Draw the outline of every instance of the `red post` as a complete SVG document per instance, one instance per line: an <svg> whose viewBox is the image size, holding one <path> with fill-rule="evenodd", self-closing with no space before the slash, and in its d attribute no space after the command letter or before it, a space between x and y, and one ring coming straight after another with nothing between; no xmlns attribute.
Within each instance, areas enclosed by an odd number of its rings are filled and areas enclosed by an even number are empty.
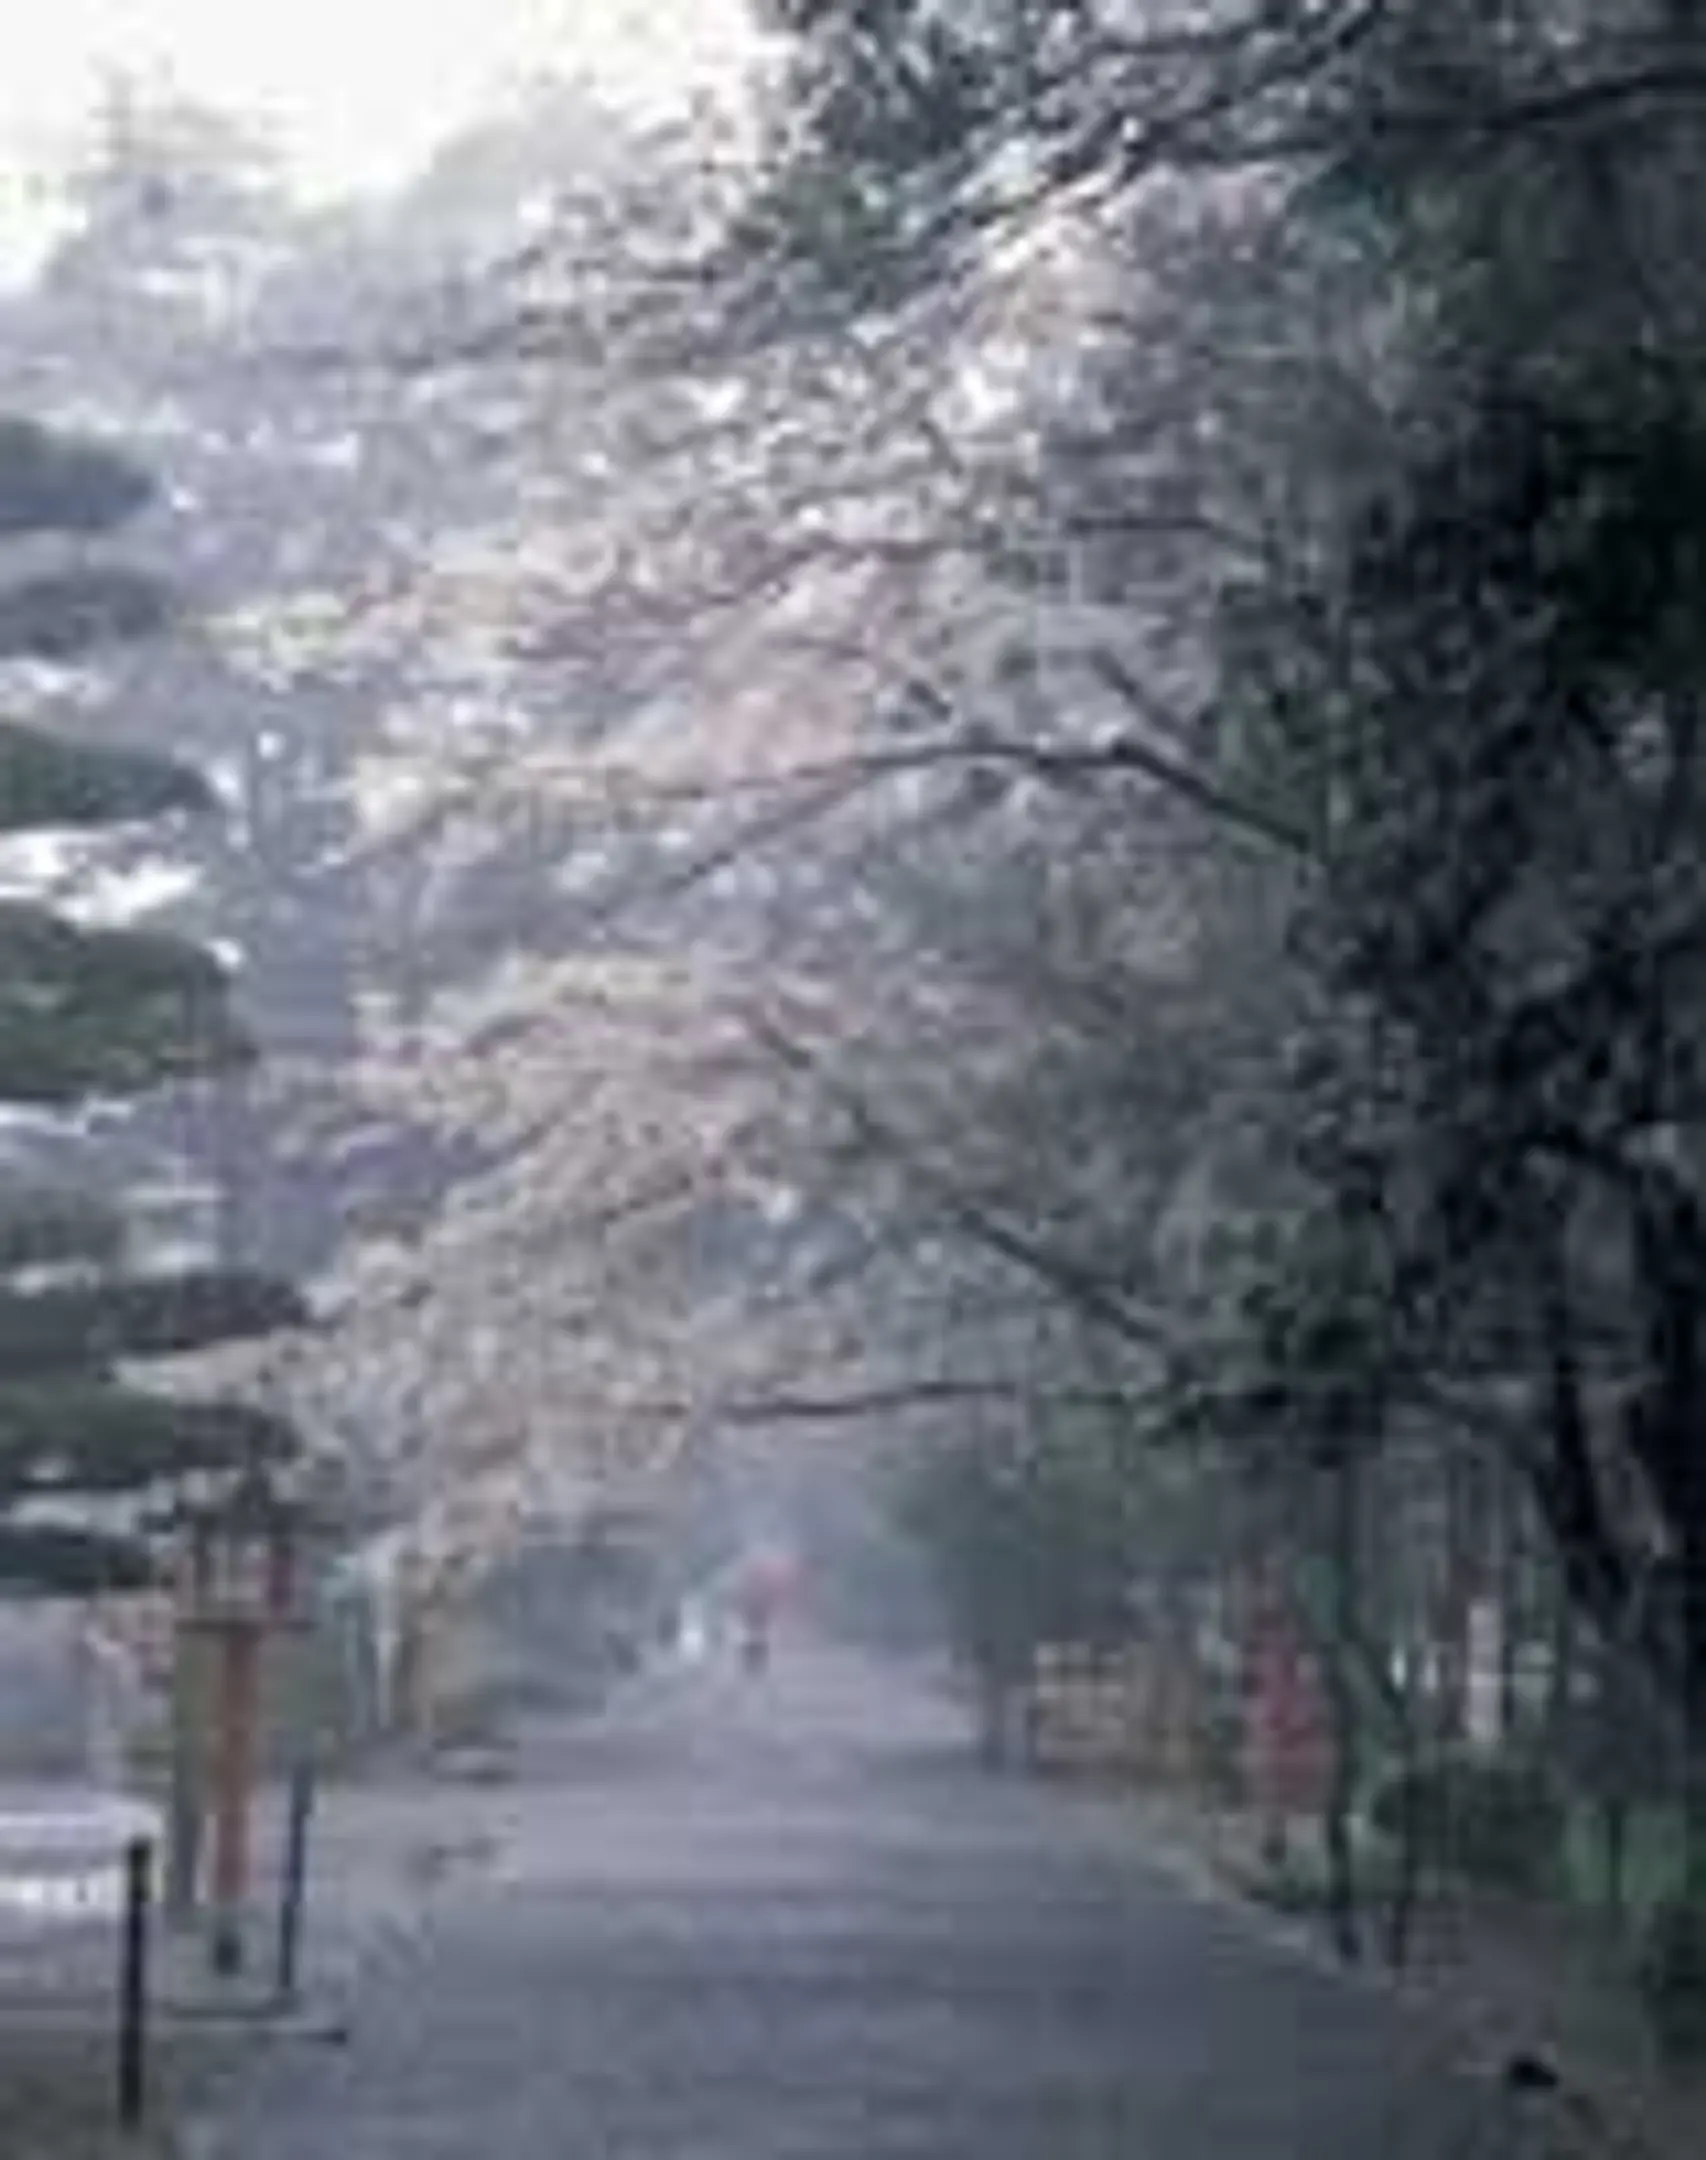
<svg viewBox="0 0 1706 2160"><path fill-rule="evenodd" d="M243 1919L250 1878L249 1805L258 1730L260 1628L247 1619L229 1618L220 1628L220 1695L214 1775L212 1881L214 1911L212 1953L215 1970L224 1975L236 1975L243 1963Z"/></svg>
<svg viewBox="0 0 1706 2160"><path fill-rule="evenodd" d="M1247 1775L1249 1791L1263 1819L1264 1843L1271 1861L1284 1858L1289 1822L1299 1815L1316 1812L1324 1803L1331 1762L1331 1737L1317 1664L1278 1597L1268 1597L1257 1609L1249 1655L1250 1689L1247 1705Z"/></svg>

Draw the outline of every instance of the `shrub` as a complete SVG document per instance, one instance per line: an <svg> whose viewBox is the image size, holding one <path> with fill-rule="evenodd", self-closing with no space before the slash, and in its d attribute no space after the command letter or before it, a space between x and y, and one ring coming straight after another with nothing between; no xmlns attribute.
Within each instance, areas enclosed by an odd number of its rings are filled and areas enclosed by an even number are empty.
<svg viewBox="0 0 1706 2160"><path fill-rule="evenodd" d="M1202 1708L1198 1722L1197 1747L1200 1772L1207 1794L1229 1804L1237 1804L1245 1798L1245 1720L1241 1703L1211 1695Z"/></svg>
<svg viewBox="0 0 1706 2160"><path fill-rule="evenodd" d="M1706 2059L1706 1910L1675 1898L1659 1906L1646 1924L1637 1958L1636 1979L1643 2006L1660 2049L1670 2060L1696 2062Z"/></svg>
<svg viewBox="0 0 1706 2160"><path fill-rule="evenodd" d="M1289 1857L1273 1865L1250 1872L1243 1882L1244 1893L1257 1903L1288 1917L1316 1917L1328 1909L1329 1889L1324 1872L1318 1863Z"/></svg>
<svg viewBox="0 0 1706 2160"><path fill-rule="evenodd" d="M1434 1758L1394 1773L1375 1793L1369 1807L1370 1826L1397 1845L1410 1838L1420 1861L1496 1887L1527 1891L1545 1886L1556 1874L1568 1817L1563 1797L1544 1769L1529 1760L1507 1756L1462 1753Z"/></svg>
<svg viewBox="0 0 1706 2160"><path fill-rule="evenodd" d="M439 1749L482 1748L499 1744L504 1736L507 1706L502 1688L493 1682L474 1684L436 1705L432 1734L433 1744Z"/></svg>
<svg viewBox="0 0 1706 2160"><path fill-rule="evenodd" d="M1330 1912L1333 1893L1327 1862L1317 1843L1312 1841L1288 1851L1283 1858L1240 1871L1237 1879L1246 1897L1287 1917L1318 1917ZM1390 1856L1375 1849L1358 1849L1354 1857L1357 1891L1363 1900L1386 1898L1392 1891Z"/></svg>

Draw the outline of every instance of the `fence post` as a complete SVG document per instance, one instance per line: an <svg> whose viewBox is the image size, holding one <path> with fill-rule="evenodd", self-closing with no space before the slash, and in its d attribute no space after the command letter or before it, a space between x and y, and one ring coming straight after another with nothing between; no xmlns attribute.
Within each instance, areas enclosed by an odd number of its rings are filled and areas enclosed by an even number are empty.
<svg viewBox="0 0 1706 2160"><path fill-rule="evenodd" d="M142 2123L146 2101L147 2057L149 1924L152 1895L153 1851L150 1841L140 1837L127 1843L124 1854L124 1898L121 1933L117 2089L119 2119L123 2128L134 2129Z"/></svg>
<svg viewBox="0 0 1706 2160"><path fill-rule="evenodd" d="M308 1845L315 1790L314 1765L311 1756L295 1766L290 1783L277 1947L276 1988L281 2002L293 2002L298 1990L302 1933L306 1896Z"/></svg>

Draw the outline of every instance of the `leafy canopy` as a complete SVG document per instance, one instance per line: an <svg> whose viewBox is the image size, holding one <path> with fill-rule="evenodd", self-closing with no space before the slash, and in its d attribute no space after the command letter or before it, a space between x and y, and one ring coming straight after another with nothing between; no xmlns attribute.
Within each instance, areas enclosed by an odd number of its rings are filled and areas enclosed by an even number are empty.
<svg viewBox="0 0 1706 2160"><path fill-rule="evenodd" d="M0 1194L0 1584L75 1595L151 1580L153 1564L141 1523L90 1519L90 1504L137 1502L190 1471L289 1454L295 1437L280 1420L237 1403L189 1403L138 1391L123 1378L128 1363L301 1323L304 1303L288 1285L229 1269L134 1275L126 1270L122 1209L21 1178ZM0 903L0 1103L65 1110L95 1099L129 1099L170 1081L219 1073L247 1060L251 1049L231 1013L225 969L193 943L151 931L84 927L37 903ZM150 752L109 750L11 721L0 723L0 832L12 834L108 826L208 808L211 794L198 775ZM147 477L115 453L23 420L0 419L0 536L45 540L100 535L142 507L150 492ZM150 577L90 561L32 573L0 586L0 658L82 662L111 640L149 634L169 621L170 602Z"/></svg>

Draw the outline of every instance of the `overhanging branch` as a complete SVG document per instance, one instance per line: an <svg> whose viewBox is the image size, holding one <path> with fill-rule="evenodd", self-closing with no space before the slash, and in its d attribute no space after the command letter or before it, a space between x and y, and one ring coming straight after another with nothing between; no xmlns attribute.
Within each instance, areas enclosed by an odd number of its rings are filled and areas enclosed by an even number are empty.
<svg viewBox="0 0 1706 2160"><path fill-rule="evenodd" d="M1076 1314L1152 1354L1174 1348L1173 1333L1159 1316L1135 1305L1067 1256L1054 1251L968 1193L874 1111L859 1091L828 1071L822 1059L763 1014L749 1012L742 1017L754 1040L780 1063L833 1100L867 1143L904 1167L910 1182L965 1237L1029 1274Z"/></svg>

